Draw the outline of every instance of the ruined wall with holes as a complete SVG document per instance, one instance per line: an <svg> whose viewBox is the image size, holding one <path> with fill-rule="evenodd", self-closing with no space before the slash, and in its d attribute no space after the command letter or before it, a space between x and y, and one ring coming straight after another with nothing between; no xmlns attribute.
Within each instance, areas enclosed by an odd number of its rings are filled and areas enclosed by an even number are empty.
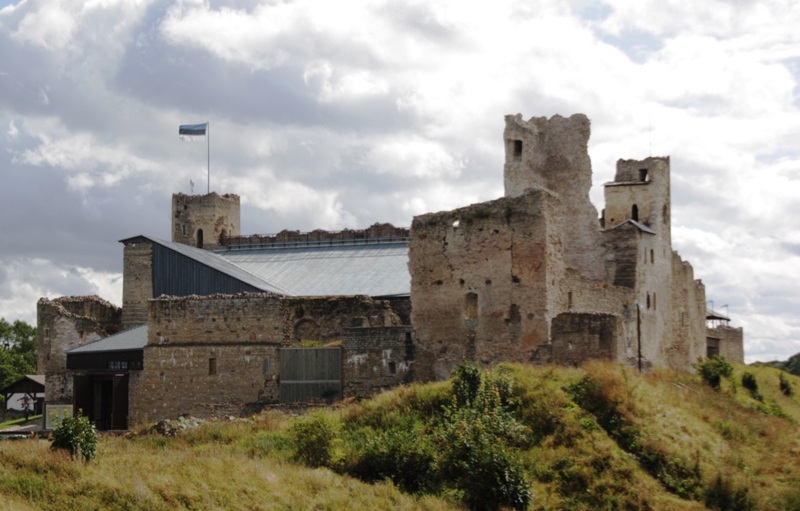
<svg viewBox="0 0 800 511"><path fill-rule="evenodd" d="M344 342L346 332L352 332L346 352L367 359L383 356L386 349L395 353L386 355L387 363L402 364L406 351L395 349L395 339L404 344L409 327L403 325L388 301L374 300L367 297L286 297L268 294L244 293L243 294L181 297L160 297L149 301L148 343L144 350L143 369L137 381L130 381L130 422L134 423L173 417L187 413L202 417L242 414L259 410L263 405L278 402L280 376L279 349L313 341L324 343ZM402 379L408 368L407 362L397 375L386 379L358 376L362 389L381 388L390 380Z"/></svg>
<svg viewBox="0 0 800 511"><path fill-rule="evenodd" d="M147 322L148 318L148 300L153 298L153 274L152 261L153 243L148 241L143 241L138 243L126 242L123 249L123 294L122 322L124 331Z"/></svg>
<svg viewBox="0 0 800 511"><path fill-rule="evenodd" d="M411 275L412 322L418 341L424 348L417 358L421 365L431 368L429 374L438 380L448 377L452 369L465 358L486 364L503 360L521 362L531 361L540 347L548 342L550 320L557 311L553 302L556 298L547 290L561 280L565 268L561 255L558 227L552 220L559 206L557 197L548 191L535 190L516 197L507 197L446 212L423 215L414 218L409 241L409 268Z"/></svg>
<svg viewBox="0 0 800 511"><path fill-rule="evenodd" d="M729 361L737 363L744 364L743 337L743 329L740 327L736 328L724 325L720 325L714 328L706 328L706 338L707 346L715 344L718 350L718 354L724 357ZM702 356L706 356L705 352Z"/></svg>
<svg viewBox="0 0 800 511"><path fill-rule="evenodd" d="M593 359L614 360L618 349L617 345L622 338L621 318L610 314L569 312L560 314L553 319L552 326L552 350L554 363L561 365L571 365L576 367L585 362Z"/></svg>
<svg viewBox="0 0 800 511"><path fill-rule="evenodd" d="M505 197L516 197L531 189L548 189L560 197L556 218L568 220L568 229L561 233L564 261L567 266L577 269L591 278L598 279L603 278L603 254L597 210L589 199L592 171L588 148L588 142L591 132L589 119L584 114L576 114L566 118L556 115L549 119L545 117L532 118L526 121L519 115L506 115L504 137L506 152L504 171Z"/></svg>
<svg viewBox="0 0 800 511"><path fill-rule="evenodd" d="M71 402L73 393L72 372L66 369L66 351L84 344L119 332L121 327L121 309L97 296L75 296L52 299L43 298L37 302L37 332L38 354L37 366L38 374L45 374L45 402Z"/></svg>
<svg viewBox="0 0 800 511"><path fill-rule="evenodd" d="M395 326L391 327L370 327L345 329L342 340L343 358L342 372L344 385L343 390L343 397L366 398L385 390L420 379L417 374L415 365L416 345L411 326Z"/></svg>
<svg viewBox="0 0 800 511"><path fill-rule="evenodd" d="M173 194L172 201L172 241L196 247L212 250L223 246L227 238L240 236L240 196L232 194L226 194L221 196L214 191L206 195L199 195Z"/></svg>

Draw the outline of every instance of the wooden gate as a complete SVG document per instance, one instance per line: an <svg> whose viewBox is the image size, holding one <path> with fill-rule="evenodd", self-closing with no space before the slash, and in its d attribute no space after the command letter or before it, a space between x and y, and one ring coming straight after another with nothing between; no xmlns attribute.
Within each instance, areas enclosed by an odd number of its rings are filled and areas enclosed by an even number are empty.
<svg viewBox="0 0 800 511"><path fill-rule="evenodd" d="M330 348L285 348L279 350L280 370L280 403L303 403L315 400L322 400L329 403L342 399L342 352L340 346Z"/></svg>

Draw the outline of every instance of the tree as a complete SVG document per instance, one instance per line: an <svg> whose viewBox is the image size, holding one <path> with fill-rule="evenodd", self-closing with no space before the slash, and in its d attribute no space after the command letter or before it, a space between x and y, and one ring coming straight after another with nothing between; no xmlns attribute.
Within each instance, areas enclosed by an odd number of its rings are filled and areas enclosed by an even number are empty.
<svg viewBox="0 0 800 511"><path fill-rule="evenodd" d="M37 368L37 351L36 328L16 319L12 325L0 317L0 389L18 380L27 374L36 374ZM5 399L0 395L0 403Z"/></svg>

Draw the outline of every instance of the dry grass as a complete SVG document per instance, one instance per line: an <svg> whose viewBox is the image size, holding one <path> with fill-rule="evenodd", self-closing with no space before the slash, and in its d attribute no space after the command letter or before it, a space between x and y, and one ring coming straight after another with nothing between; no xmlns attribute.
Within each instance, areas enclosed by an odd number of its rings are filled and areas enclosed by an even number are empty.
<svg viewBox="0 0 800 511"><path fill-rule="evenodd" d="M642 376L630 368L597 362L580 369L500 366L513 374L515 394L520 399L519 420L530 429L530 446L520 453L529 474L535 510L588 510L605 509L700 510L716 487L745 496L752 509L784 511L800 510L800 378L786 375L796 388L795 397L784 396L779 389L778 370L768 367L735 366L733 382L726 381L717 393L693 375L660 370ZM140 434L133 438L103 437L97 460L87 464L72 461L62 453L50 451L47 441L0 442L0 509L115 509L138 510L185 509L371 509L453 509L453 495L444 498L407 496L388 483L369 485L324 469L310 469L291 462L292 446L285 431L292 420L279 414L266 414L230 423L210 423L174 438ZM406 423L409 417L435 419L450 397L451 383L406 386L380 395L371 401L345 403L327 413L350 431L376 431ZM606 407L579 404L574 389L591 381L595 394ZM756 400L739 383L745 369L755 375L764 402ZM337 448L345 454L359 438L342 437ZM607 420L589 410L608 410Z"/></svg>

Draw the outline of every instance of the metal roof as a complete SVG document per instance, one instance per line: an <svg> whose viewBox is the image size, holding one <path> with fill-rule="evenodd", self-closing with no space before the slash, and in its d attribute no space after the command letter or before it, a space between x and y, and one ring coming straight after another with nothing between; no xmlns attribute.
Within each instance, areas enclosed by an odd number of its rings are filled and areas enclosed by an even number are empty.
<svg viewBox="0 0 800 511"><path fill-rule="evenodd" d="M216 253L206 250L193 247L183 244L159 239L145 236L138 236L121 240L122 243L134 243L138 240L145 240L157 243L173 251L192 259L263 291L287 295L293 295L291 291L273 283L261 276L254 275L245 269L232 263Z"/></svg>
<svg viewBox="0 0 800 511"><path fill-rule="evenodd" d="M408 268L408 241L395 242L341 245L324 244L295 247L250 249L216 252L219 256L270 283L290 291L294 296L323 296L366 295L375 297L405 295L410 294L410 274Z"/></svg>
<svg viewBox="0 0 800 511"><path fill-rule="evenodd" d="M147 344L147 325L145 324L108 337L88 343L78 347L68 350L66 354L93 353L98 352L121 351L125 351L141 349Z"/></svg>
<svg viewBox="0 0 800 511"><path fill-rule="evenodd" d="M655 230L640 222L636 221L632 219L628 219L610 228L615 229L627 223L631 223L640 230L647 233L652 234L656 234Z"/></svg>
<svg viewBox="0 0 800 511"><path fill-rule="evenodd" d="M706 320L715 320L730 321L729 317L721 313L708 308L706 310Z"/></svg>

